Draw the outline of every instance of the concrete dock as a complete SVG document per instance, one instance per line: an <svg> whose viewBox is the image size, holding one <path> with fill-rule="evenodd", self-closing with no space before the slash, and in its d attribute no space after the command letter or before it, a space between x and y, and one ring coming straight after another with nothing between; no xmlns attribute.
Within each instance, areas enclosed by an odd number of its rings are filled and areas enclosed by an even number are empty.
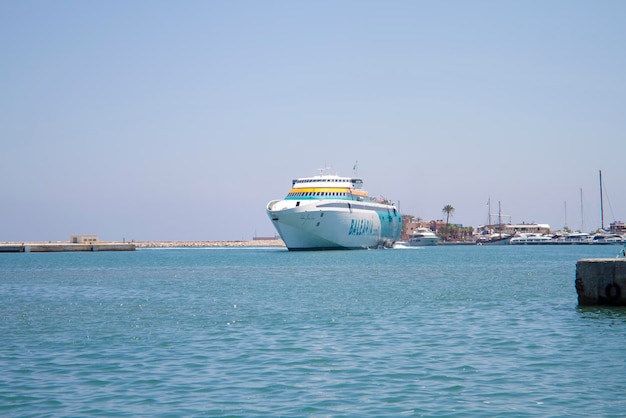
<svg viewBox="0 0 626 418"><path fill-rule="evenodd" d="M0 243L0 253L41 252L74 252L78 251L83 252L108 251L134 251L137 246L133 243L102 242L85 244L79 243L66 243L56 242L54 243Z"/></svg>
<svg viewBox="0 0 626 418"><path fill-rule="evenodd" d="M580 306L595 305L603 305L626 306L626 258L603 258L601 259L582 259L577 262L576 267L576 274L575 285L578 295L578 301Z"/></svg>

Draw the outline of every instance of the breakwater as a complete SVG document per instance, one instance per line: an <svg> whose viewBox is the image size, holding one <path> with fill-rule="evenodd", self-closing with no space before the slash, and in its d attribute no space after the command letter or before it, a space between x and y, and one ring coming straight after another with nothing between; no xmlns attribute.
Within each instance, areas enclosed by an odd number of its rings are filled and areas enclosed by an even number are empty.
<svg viewBox="0 0 626 418"><path fill-rule="evenodd" d="M133 243L119 243L109 242L82 244L78 243L70 243L51 242L47 243L0 243L0 253L48 252L86 252L109 251L134 251L137 246Z"/></svg>
<svg viewBox="0 0 626 418"><path fill-rule="evenodd" d="M77 243L53 242L43 243L39 242L25 243L0 243L0 253L48 252L79 252L112 251L133 251L137 249L148 248L203 248L226 247L285 247L284 241L277 239L260 240L255 240L213 241L146 241L122 243L114 242L102 242L85 244Z"/></svg>
<svg viewBox="0 0 626 418"><path fill-rule="evenodd" d="M137 248L192 248L215 247L285 247L284 241L277 239L272 239L270 240L245 240L223 241L154 241L134 242Z"/></svg>

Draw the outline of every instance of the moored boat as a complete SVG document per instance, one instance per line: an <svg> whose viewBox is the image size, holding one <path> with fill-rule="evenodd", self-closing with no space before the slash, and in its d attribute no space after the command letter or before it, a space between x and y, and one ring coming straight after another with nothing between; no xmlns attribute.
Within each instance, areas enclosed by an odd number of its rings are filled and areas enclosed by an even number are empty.
<svg viewBox="0 0 626 418"><path fill-rule="evenodd" d="M508 245L510 242L512 236L509 234L503 234L501 233L497 234L480 234L476 240L476 245Z"/></svg>
<svg viewBox="0 0 626 418"><path fill-rule="evenodd" d="M289 250L365 249L369 248L390 247L399 239L402 227L402 217L395 205L385 199L370 198L363 188L363 179L355 177L345 177L321 174L317 176L298 178L292 181L292 188L284 199L270 201L267 205L266 210L274 226Z"/></svg>
<svg viewBox="0 0 626 418"><path fill-rule="evenodd" d="M538 245L553 244L557 241L551 236L540 234L522 234L511 238L509 243L512 245Z"/></svg>
<svg viewBox="0 0 626 418"><path fill-rule="evenodd" d="M625 241L624 237L618 234L604 233L601 233L594 235L590 238L589 243L593 244L604 245L619 244L623 244Z"/></svg>

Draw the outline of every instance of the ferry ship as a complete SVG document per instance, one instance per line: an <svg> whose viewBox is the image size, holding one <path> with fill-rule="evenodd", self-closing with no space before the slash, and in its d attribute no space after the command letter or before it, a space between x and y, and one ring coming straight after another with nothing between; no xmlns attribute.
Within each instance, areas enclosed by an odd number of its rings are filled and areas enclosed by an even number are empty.
<svg viewBox="0 0 626 418"><path fill-rule="evenodd" d="M283 200L273 200L268 203L266 209L269 217L289 251L306 250L359 249L390 247L400 238L402 226L402 217L395 205L385 199L370 198L367 192L363 190L363 179L355 177L321 174L317 176L298 178L292 181L292 188Z"/></svg>

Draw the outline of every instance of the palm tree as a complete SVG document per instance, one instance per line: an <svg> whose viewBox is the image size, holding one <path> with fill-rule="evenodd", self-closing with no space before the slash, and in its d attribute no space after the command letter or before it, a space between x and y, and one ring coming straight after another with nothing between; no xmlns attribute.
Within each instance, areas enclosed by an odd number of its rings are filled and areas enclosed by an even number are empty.
<svg viewBox="0 0 626 418"><path fill-rule="evenodd" d="M451 217L455 210L455 209L452 205L448 204L444 206L441 213L446 215L446 227L445 231L444 240L447 240L448 227L450 215Z"/></svg>

